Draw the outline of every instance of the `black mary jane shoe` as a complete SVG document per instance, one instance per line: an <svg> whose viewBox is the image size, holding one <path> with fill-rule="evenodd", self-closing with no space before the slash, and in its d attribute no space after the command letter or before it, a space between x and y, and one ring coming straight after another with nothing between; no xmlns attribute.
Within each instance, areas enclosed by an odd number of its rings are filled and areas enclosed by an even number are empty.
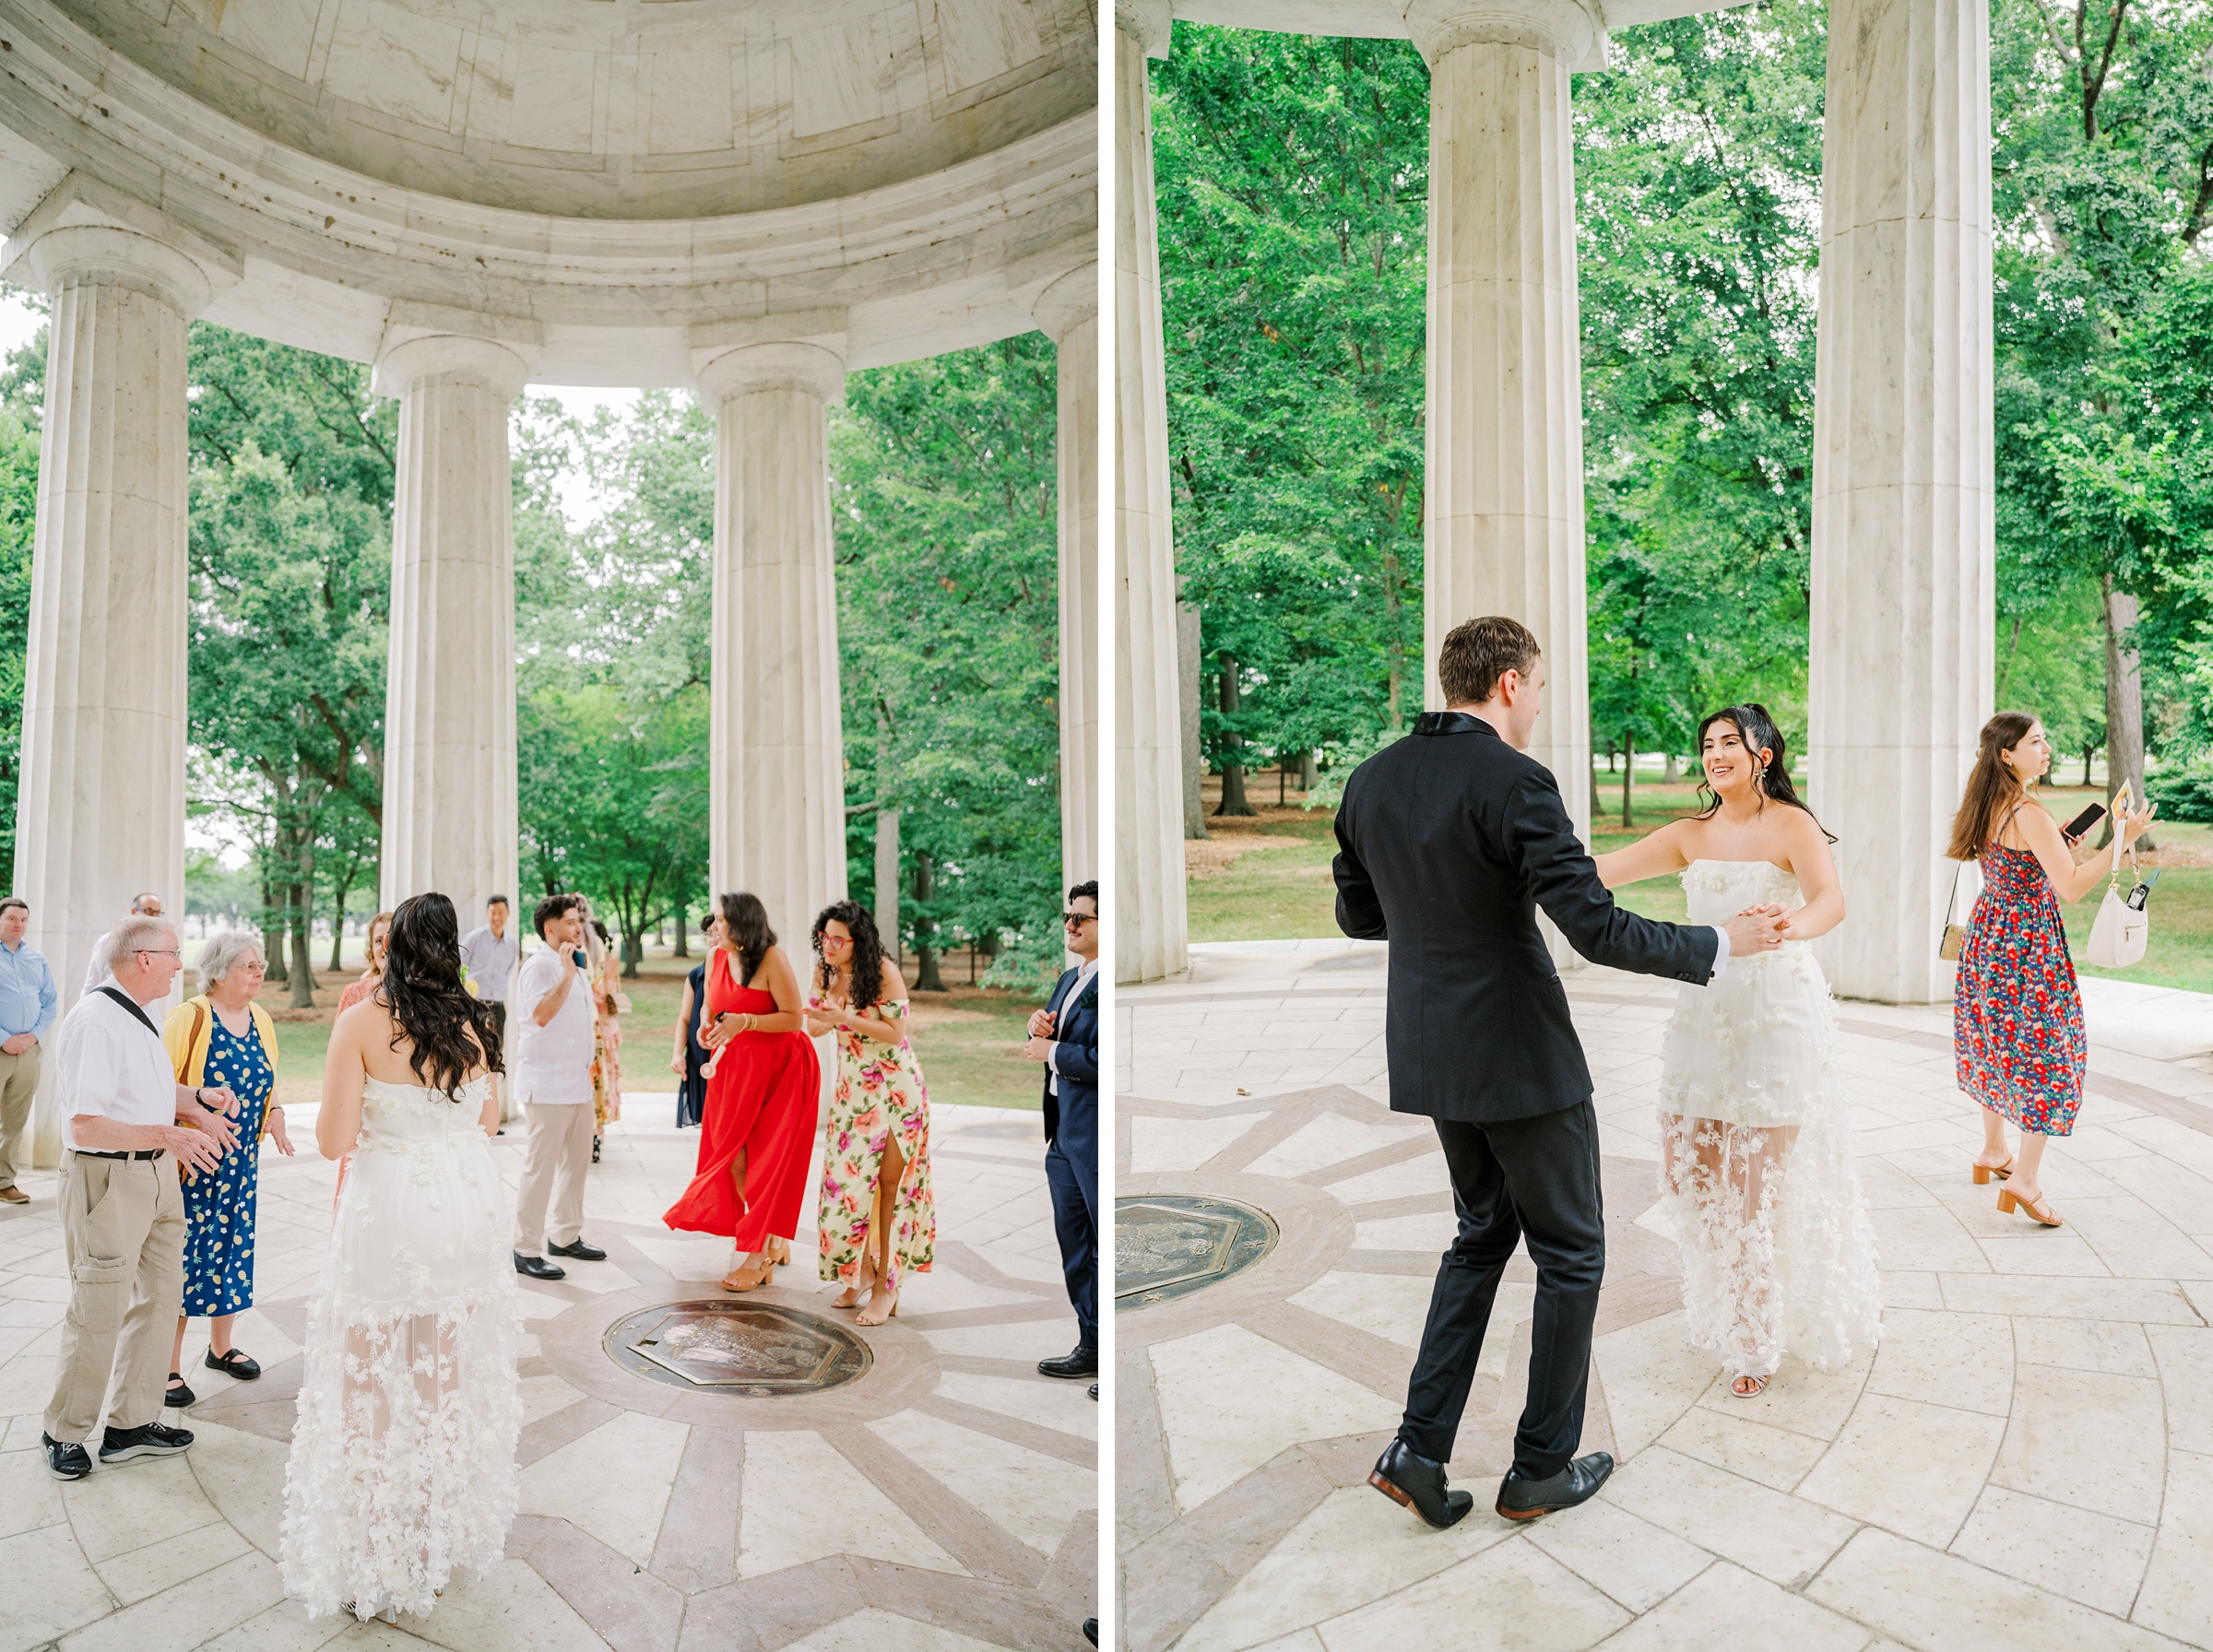
<svg viewBox="0 0 2213 1652"><path fill-rule="evenodd" d="M1613 1470L1614 1461L1608 1453L1597 1452L1575 1459L1563 1469L1546 1479L1533 1480L1511 1472L1502 1481L1496 1506L1497 1513L1509 1520L1525 1521L1581 1504L1596 1493Z"/></svg>
<svg viewBox="0 0 2213 1652"><path fill-rule="evenodd" d="M257 1362L235 1348L219 1358L210 1347L205 1357L204 1363L208 1369L222 1372L240 1381L251 1381L258 1378L263 1373Z"/></svg>
<svg viewBox="0 0 2213 1652"><path fill-rule="evenodd" d="M1473 1508L1473 1497L1468 1492L1450 1490L1444 1463L1417 1455L1402 1439L1394 1439L1379 1459L1367 1482L1418 1516L1433 1527L1443 1528L1456 1524Z"/></svg>
<svg viewBox="0 0 2213 1652"><path fill-rule="evenodd" d="M584 1241L580 1236L567 1245L550 1244L546 1247L548 1254L578 1260L599 1261L607 1259L607 1251Z"/></svg>
<svg viewBox="0 0 2213 1652"><path fill-rule="evenodd" d="M172 1372L170 1375L171 1386L165 1390L164 1404L166 1408L180 1409L188 1407L195 1403L196 1396L182 1377L181 1373Z"/></svg>

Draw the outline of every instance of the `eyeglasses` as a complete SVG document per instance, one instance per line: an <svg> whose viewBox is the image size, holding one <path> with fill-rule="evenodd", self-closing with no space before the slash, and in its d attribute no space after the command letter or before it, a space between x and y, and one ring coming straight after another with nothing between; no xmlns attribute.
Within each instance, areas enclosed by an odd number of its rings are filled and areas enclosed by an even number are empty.
<svg viewBox="0 0 2213 1652"><path fill-rule="evenodd" d="M181 959L181 951L177 950L159 950L138 949L137 955L143 956L167 956Z"/></svg>
<svg viewBox="0 0 2213 1652"><path fill-rule="evenodd" d="M1096 914L1070 911L1062 913L1062 920L1065 926L1081 928L1083 925L1096 921Z"/></svg>

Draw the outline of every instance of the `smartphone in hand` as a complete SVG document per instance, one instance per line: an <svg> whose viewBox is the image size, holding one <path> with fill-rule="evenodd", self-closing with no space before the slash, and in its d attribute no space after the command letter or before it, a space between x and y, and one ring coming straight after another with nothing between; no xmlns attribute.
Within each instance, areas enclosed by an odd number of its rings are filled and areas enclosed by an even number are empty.
<svg viewBox="0 0 2213 1652"><path fill-rule="evenodd" d="M2078 843L2084 836L2107 813L2104 805L2092 803L2063 828L2063 835L2069 844Z"/></svg>

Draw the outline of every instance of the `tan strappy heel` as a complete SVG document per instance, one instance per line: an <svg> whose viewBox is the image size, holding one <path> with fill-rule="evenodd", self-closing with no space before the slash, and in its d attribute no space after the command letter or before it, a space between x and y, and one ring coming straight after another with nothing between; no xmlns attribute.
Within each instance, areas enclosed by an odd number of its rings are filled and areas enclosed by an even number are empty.
<svg viewBox="0 0 2213 1652"><path fill-rule="evenodd" d="M2042 1225L2053 1228L2062 1227L2063 1221L2041 1197L2035 1199L2022 1198L2008 1189L2000 1192L1997 1202L1998 1212L2002 1214L2013 1213L2018 1210Z"/></svg>
<svg viewBox="0 0 2213 1652"><path fill-rule="evenodd" d="M1986 1186L1994 1175L2001 1182L2008 1179L2015 1161L2010 1156L2004 1165L1993 1167L1975 1162L1971 1164L1973 1185Z"/></svg>

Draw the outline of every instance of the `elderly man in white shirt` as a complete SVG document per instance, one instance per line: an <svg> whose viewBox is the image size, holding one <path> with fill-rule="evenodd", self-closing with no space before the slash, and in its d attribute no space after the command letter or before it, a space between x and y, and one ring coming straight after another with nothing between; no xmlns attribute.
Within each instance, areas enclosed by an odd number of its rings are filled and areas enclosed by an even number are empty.
<svg viewBox="0 0 2213 1652"><path fill-rule="evenodd" d="M92 1469L87 1446L112 1386L115 1398L98 1453L102 1464L183 1451L194 1436L161 1422L171 1333L181 1309L185 1221L177 1165L211 1173L236 1139L237 1099L226 1089L180 1086L146 1006L166 997L182 966L174 926L159 918L133 917L107 936L101 987L89 993L60 1022L54 1052L67 1149L59 1204L72 1292L57 1352L55 1386L42 1422L50 1472L59 1480L82 1479Z"/></svg>
<svg viewBox="0 0 2213 1652"><path fill-rule="evenodd" d="M79 995L91 994L110 974L108 952L116 932L112 930L103 934L95 941ZM133 896L128 917L161 919L164 912L162 900L158 893L144 891Z"/></svg>
<svg viewBox="0 0 2213 1652"><path fill-rule="evenodd" d="M510 1068L515 1096L526 1108L530 1134L517 1207L514 1263L518 1273L543 1280L565 1278L565 1269L547 1259L547 1254L580 1260L605 1260L606 1251L585 1243L581 1234L584 1186L590 1161L594 1116L591 1074L595 1028L590 987L584 973L584 910L580 896L557 893L539 902L533 919L543 947L525 961L516 978L509 1025L515 1029Z"/></svg>

